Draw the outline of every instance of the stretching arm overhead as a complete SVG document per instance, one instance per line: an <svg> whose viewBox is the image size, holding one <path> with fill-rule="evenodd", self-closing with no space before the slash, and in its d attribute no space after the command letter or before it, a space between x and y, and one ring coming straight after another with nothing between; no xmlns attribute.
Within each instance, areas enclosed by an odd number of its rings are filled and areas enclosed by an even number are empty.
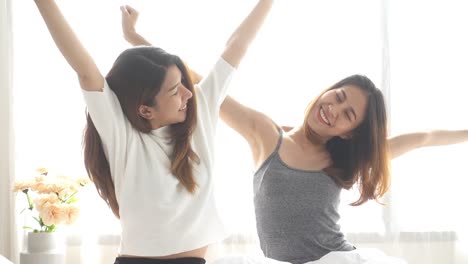
<svg viewBox="0 0 468 264"><path fill-rule="evenodd" d="M122 30L124 38L128 42L133 46L142 46L140 45L149 46L155 46L149 41L140 34L138 32L136 29L136 25L138 20L139 14L138 10L128 5L120 6L121 12L122 20ZM189 69L192 80L194 84L199 83L203 77L187 65L188 70Z"/></svg>
<svg viewBox="0 0 468 264"><path fill-rule="evenodd" d="M254 39L266 18L273 4L273 0L259 0L257 4L232 34L228 40L221 57L232 66L237 68L245 55L251 43ZM125 39L134 46L143 45L154 45L136 31L136 25L139 15L138 11L130 6L126 5L121 7L122 17L122 29ZM191 70L194 83L198 83L202 78L202 76Z"/></svg>
<svg viewBox="0 0 468 264"><path fill-rule="evenodd" d="M45 22L50 33L56 45L73 70L77 73L80 83L82 89L90 91L101 91L104 85L104 79L94 61L81 43L64 17L59 8L54 0L34 0L42 17Z"/></svg>
<svg viewBox="0 0 468 264"><path fill-rule="evenodd" d="M409 133L396 136L389 139L389 144L392 158L395 158L417 148L432 146L439 146L446 145L455 144L463 142L468 141L468 130L431 130L433 131L421 132Z"/></svg>
<svg viewBox="0 0 468 264"><path fill-rule="evenodd" d="M222 55L223 59L231 65L237 68L246 53L248 48L258 32L267 16L273 4L273 0L259 0L257 4L246 18L242 22L232 34L228 40ZM149 41L142 36L134 29L139 15L138 11L128 5L121 7L122 15L122 29L124 34L124 38L130 43L135 46L140 45L152 45Z"/></svg>
<svg viewBox="0 0 468 264"><path fill-rule="evenodd" d="M233 33L228 40L224 51L222 55L223 59L227 61L231 65L234 67L238 67L241 61L245 55L251 43L254 39L257 33L263 24L273 4L273 0L259 0L257 4L247 17L243 21Z"/></svg>
<svg viewBox="0 0 468 264"><path fill-rule="evenodd" d="M136 31L136 24L139 16L139 12L135 9L129 5L125 5L120 7L121 11L122 20L122 30L125 40L134 46L144 45L148 46L152 46L152 44Z"/></svg>

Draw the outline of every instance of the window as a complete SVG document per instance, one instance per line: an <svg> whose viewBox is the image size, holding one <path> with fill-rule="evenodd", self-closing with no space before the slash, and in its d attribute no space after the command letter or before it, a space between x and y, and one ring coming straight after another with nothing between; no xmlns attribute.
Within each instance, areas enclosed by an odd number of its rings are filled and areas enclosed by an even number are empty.
<svg viewBox="0 0 468 264"><path fill-rule="evenodd" d="M230 89L230 94L244 104L270 115L280 125L296 125L301 123L305 107L318 93L346 76L357 73L368 75L379 87L388 87L391 135L423 129L459 129L468 127L465 120L468 91L465 80L468 57L467 16L468 4L463 1L414 1L402 3L370 0L352 1L299 1L277 1L268 21L249 50ZM85 121L85 107L76 77L53 43L33 3L26 1L14 1L14 113L16 137L16 172L18 177L27 177L35 167L48 167L64 173L79 176L84 175L81 147L81 139ZM393 161L392 193L385 207L372 202L356 208L347 205L357 196L351 191L342 193L342 230L347 233L366 233L454 231L466 234L466 217L459 214L465 206L463 196L468 179L464 167L467 144L415 151ZM201 74L206 73L219 55L229 35L257 1L181 1L138 1L130 3L140 11L139 31L154 44L179 55ZM228 227L237 235L255 237L255 218L253 213L252 190L253 167L247 144L232 130L220 122L217 141L217 171L219 207ZM101 0L57 1L74 29L103 72L107 72L117 55L129 45L121 37L119 5L124 1ZM90 189L84 201L81 225L76 225L71 232L118 234L119 224L94 190ZM388 25L388 36L383 30L383 21ZM389 54L382 53L384 47L389 47Z"/></svg>

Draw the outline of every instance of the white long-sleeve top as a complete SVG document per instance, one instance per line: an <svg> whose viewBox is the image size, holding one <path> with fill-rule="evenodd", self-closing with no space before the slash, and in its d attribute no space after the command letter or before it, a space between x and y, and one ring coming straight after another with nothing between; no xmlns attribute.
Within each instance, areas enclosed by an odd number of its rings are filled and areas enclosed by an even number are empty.
<svg viewBox="0 0 468 264"><path fill-rule="evenodd" d="M192 147L200 158L200 164L194 166L194 176L198 186L194 194L189 193L170 172L170 157L173 147L165 137L168 133L169 127L159 128L147 134L134 129L124 115L117 97L105 82L103 92L91 92L83 90L85 101L90 115L103 143L103 148L110 165L110 170L115 187L116 197L119 204L120 221L122 230L119 254L141 256L163 256L193 250L221 240L227 235L218 213L214 198L213 166L214 162L214 146L216 127L219 116L219 108L225 97L227 88L235 69L224 60L220 58L207 76L195 88L197 99L197 126L193 134Z"/></svg>

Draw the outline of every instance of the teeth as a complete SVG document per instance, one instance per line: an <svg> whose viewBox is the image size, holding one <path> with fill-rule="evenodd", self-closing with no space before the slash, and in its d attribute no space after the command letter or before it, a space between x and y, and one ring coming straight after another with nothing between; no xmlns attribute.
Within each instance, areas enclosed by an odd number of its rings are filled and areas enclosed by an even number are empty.
<svg viewBox="0 0 468 264"><path fill-rule="evenodd" d="M326 117L324 113L323 108L320 108L320 115L322 118L327 124L328 125L330 125L330 123L328 119Z"/></svg>

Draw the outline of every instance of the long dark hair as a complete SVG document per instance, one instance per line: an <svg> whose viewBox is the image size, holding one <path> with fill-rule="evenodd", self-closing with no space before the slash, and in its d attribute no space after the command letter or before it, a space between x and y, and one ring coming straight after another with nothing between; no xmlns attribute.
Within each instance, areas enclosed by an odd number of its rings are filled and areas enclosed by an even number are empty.
<svg viewBox="0 0 468 264"><path fill-rule="evenodd" d="M191 136L196 126L197 115L196 108L196 96L191 78L187 68L179 57L168 53L159 48L142 46L125 50L118 57L106 77L107 82L110 88L116 95L120 103L123 112L133 128L143 133L150 133L152 128L149 122L138 114L138 110L141 105L155 106L155 97L159 92L166 75L167 69L175 64L182 73L182 84L194 95L187 103L187 116L184 122L171 125L170 131L172 142L174 142L174 151L172 156L171 171L188 191L192 193L196 190L197 184L193 175L193 162L198 163L200 159L191 147ZM87 125L84 132L83 142L85 167L90 178L94 183L99 194L111 208L116 217L120 218L119 207L115 193L115 187L112 180L109 163L103 152L102 142L89 114L87 114Z"/></svg>
<svg viewBox="0 0 468 264"><path fill-rule="evenodd" d="M359 126L352 131L352 135L350 139L346 139L336 136L327 141L326 148L330 155L332 160L332 165L324 170L329 175L341 186L347 190L357 183L360 191L360 196L358 200L352 203L352 205L360 205L369 200L377 200L383 196L388 190L390 185L390 179L389 150L387 142L387 118L384 98L382 93L374 84L370 79L362 75L352 75L338 82L323 92L319 97L328 91L340 88L347 85L351 85L359 88L367 94L368 102L365 118ZM306 110L307 117L316 101L313 101ZM304 126L306 130L310 128L304 120ZM313 134L306 131L307 134Z"/></svg>

